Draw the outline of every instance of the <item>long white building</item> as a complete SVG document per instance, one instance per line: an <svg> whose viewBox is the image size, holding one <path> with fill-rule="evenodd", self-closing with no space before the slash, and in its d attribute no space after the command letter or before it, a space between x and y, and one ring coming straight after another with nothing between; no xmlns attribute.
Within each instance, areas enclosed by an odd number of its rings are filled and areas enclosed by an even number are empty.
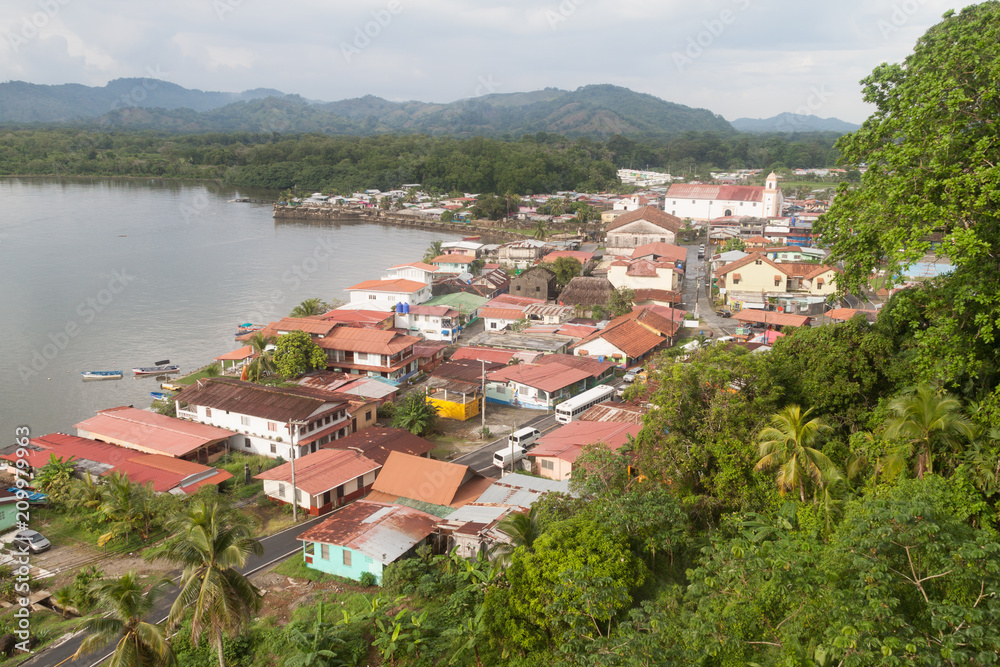
<svg viewBox="0 0 1000 667"><path fill-rule="evenodd" d="M664 210L668 213L682 219L689 218L693 220L711 220L716 218L734 216L748 216L766 218L777 217L781 215L784 200L782 192L778 186L777 175L773 172L767 177L765 186L747 186L700 184L675 184L670 187L665 197Z"/></svg>

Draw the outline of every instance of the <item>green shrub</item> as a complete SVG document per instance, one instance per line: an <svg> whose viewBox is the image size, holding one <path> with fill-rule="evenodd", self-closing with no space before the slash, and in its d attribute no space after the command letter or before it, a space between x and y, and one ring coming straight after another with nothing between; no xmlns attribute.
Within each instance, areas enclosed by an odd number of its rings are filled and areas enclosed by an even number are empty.
<svg viewBox="0 0 1000 667"><path fill-rule="evenodd" d="M359 578L359 583L363 586L367 587L371 587L376 586L378 582L376 576L372 573L367 571L363 572Z"/></svg>

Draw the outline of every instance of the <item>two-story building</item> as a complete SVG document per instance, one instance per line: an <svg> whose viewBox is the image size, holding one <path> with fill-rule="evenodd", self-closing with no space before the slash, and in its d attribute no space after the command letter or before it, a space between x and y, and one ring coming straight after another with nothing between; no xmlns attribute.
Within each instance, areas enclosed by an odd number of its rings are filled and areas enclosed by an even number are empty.
<svg viewBox="0 0 1000 667"><path fill-rule="evenodd" d="M430 263L438 267L441 273L450 273L454 274L463 273L472 273L471 266L476 259L474 255L452 254L444 254L433 259Z"/></svg>
<svg viewBox="0 0 1000 667"><path fill-rule="evenodd" d="M545 254L547 244L543 241L532 239L524 239L519 241L515 241L504 244L498 249L498 256L501 263L508 266L524 269L533 264Z"/></svg>
<svg viewBox="0 0 1000 667"><path fill-rule="evenodd" d="M368 280L346 288L351 302L343 308L353 308L370 310L393 311L401 302L412 306L418 305L431 298L433 290L429 284L412 280L399 278L382 280Z"/></svg>
<svg viewBox="0 0 1000 667"><path fill-rule="evenodd" d="M395 316L395 328L406 330L427 340L453 342L457 339L462 328L458 320L459 313L456 309L445 306L433 306L421 305L404 308L402 312L396 311Z"/></svg>
<svg viewBox="0 0 1000 667"><path fill-rule="evenodd" d="M510 282L510 295L529 297L545 301L555 298L558 291L557 278L554 271L544 266L534 266L513 277Z"/></svg>
<svg viewBox="0 0 1000 667"><path fill-rule="evenodd" d="M294 502L307 513L314 516L322 515L363 496L371 489L381 465L355 451L342 449L321 449L294 461L294 470L292 461L258 474L253 478L264 481L264 494L276 502L287 504Z"/></svg>
<svg viewBox="0 0 1000 667"><path fill-rule="evenodd" d="M631 255L636 248L652 243L674 244L682 224L681 219L654 206L646 206L618 217L606 227L606 243L607 253L611 255Z"/></svg>
<svg viewBox="0 0 1000 667"><path fill-rule="evenodd" d="M328 336L315 342L326 352L328 369L335 371L378 376L397 381L408 377L418 370L418 361L414 352L414 345L421 342L421 338L392 331L338 327Z"/></svg>
<svg viewBox="0 0 1000 667"><path fill-rule="evenodd" d="M255 384L231 378L215 377L198 380L173 397L178 417L218 427L237 433L230 440L231 450L288 459L316 451L326 442L351 434L351 421L346 398L338 394L304 387L274 387Z"/></svg>
<svg viewBox="0 0 1000 667"><path fill-rule="evenodd" d="M770 259L762 253L754 252L739 260L721 267L715 274L717 287L724 291L727 303L731 305L736 301L753 303L762 306L764 301L771 296L780 297L788 294L818 297L822 300L838 291L834 279L838 271L833 267L811 263L782 262Z"/></svg>
<svg viewBox="0 0 1000 667"><path fill-rule="evenodd" d="M383 279L385 280L404 279L429 284L433 283L435 277L440 276L441 271L440 267L422 262L412 262L404 264L398 265L386 269L386 273Z"/></svg>
<svg viewBox="0 0 1000 667"><path fill-rule="evenodd" d="M616 289L628 288L634 290L641 290L648 289L653 290L676 291L680 289L684 271L671 261L655 261L647 259L616 260L611 263L608 269L607 278Z"/></svg>

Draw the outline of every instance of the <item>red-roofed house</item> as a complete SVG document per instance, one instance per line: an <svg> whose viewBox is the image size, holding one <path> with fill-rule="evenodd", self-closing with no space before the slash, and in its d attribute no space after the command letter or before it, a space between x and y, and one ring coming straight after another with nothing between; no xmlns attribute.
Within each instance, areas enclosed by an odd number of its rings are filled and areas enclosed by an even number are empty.
<svg viewBox="0 0 1000 667"><path fill-rule="evenodd" d="M608 269L607 278L616 289L629 288L635 290L652 290L675 291L680 288L683 271L670 261L653 261L648 259L617 260L611 263Z"/></svg>
<svg viewBox="0 0 1000 667"><path fill-rule="evenodd" d="M442 272L440 267L422 262L410 262L410 263L398 265L390 267L386 270L386 279L406 279L431 284L436 276L440 276Z"/></svg>
<svg viewBox="0 0 1000 667"><path fill-rule="evenodd" d="M394 313L382 311L354 309L349 310L335 309L321 315L321 319L333 322L345 326L356 328L381 329L390 329L394 327Z"/></svg>
<svg viewBox="0 0 1000 667"><path fill-rule="evenodd" d="M442 272L455 273L471 272L470 267L476 259L474 256L461 254L445 254L434 258L430 263L440 268L438 269Z"/></svg>
<svg viewBox="0 0 1000 667"><path fill-rule="evenodd" d="M264 481L264 492L270 498L284 504L291 504L293 492L296 504L313 516L321 515L363 496L371 489L381 465L355 451L347 449L321 449L294 461L294 488L292 482L292 461L253 476Z"/></svg>
<svg viewBox="0 0 1000 667"><path fill-rule="evenodd" d="M495 363L508 364L518 351L493 348L476 347L472 347L462 347L455 351L451 358L454 361L466 359Z"/></svg>
<svg viewBox="0 0 1000 667"><path fill-rule="evenodd" d="M430 299L432 295L432 288L428 283L399 278L401 279L371 280L361 282L346 289L350 296L350 303L344 308L372 310L390 311L401 302L413 306L418 305Z"/></svg>
<svg viewBox="0 0 1000 667"><path fill-rule="evenodd" d="M694 220L712 220L716 218L733 216L776 217L781 215L784 199L777 182L777 175L773 172L767 176L765 186L712 185L708 184L675 184L670 187L665 197L664 209L673 215Z"/></svg>
<svg viewBox="0 0 1000 667"><path fill-rule="evenodd" d="M616 422L573 421L542 436L527 455L534 462L534 472L544 477L559 481L569 479L575 462L587 444L603 443L615 452L628 442L630 437L635 438L641 429L641 424Z"/></svg>
<svg viewBox="0 0 1000 667"><path fill-rule="evenodd" d="M496 331L504 329L526 317L522 309L514 307L484 307L480 309L479 314L484 322L484 329L487 331Z"/></svg>
<svg viewBox="0 0 1000 667"><path fill-rule="evenodd" d="M578 369L556 363L540 364L520 364L506 367L487 373L486 394L486 401L536 409L548 409L553 407L557 401L577 394L586 389L588 382L592 376L591 371Z"/></svg>
<svg viewBox="0 0 1000 667"><path fill-rule="evenodd" d="M613 319L605 328L584 339L573 348L575 354L612 362L621 367L627 367L661 349L670 345L681 326L678 322L670 320L644 307L636 309L629 313Z"/></svg>
<svg viewBox="0 0 1000 667"><path fill-rule="evenodd" d="M646 206L619 216L607 226L606 251L611 255L631 255L635 248L651 243L674 243L682 223L681 219L654 206Z"/></svg>
<svg viewBox="0 0 1000 667"><path fill-rule="evenodd" d="M837 271L834 267L809 263L778 262L770 259L761 253L755 252L722 267L715 274L718 287L725 290L727 303L749 300L750 295L756 297L755 301L760 302L762 297L773 294L801 294L826 297L836 292L834 281Z"/></svg>
<svg viewBox="0 0 1000 667"><path fill-rule="evenodd" d="M96 415L75 425L78 436L117 445L140 452L163 455L203 463L213 462L229 450L230 440L236 437L235 431L204 424L194 423L148 411L124 406L100 411Z"/></svg>
<svg viewBox="0 0 1000 667"><path fill-rule="evenodd" d="M685 248L671 244L657 242L643 245L635 249L631 255L631 259L645 259L653 261L663 261L675 263L679 262L683 263L687 263L687 251Z"/></svg>
<svg viewBox="0 0 1000 667"><path fill-rule="evenodd" d="M221 355L215 358L216 361L220 361L222 365L222 370L237 368L246 364L256 356L256 353L251 346L245 346L232 352ZM227 367L226 362L231 362Z"/></svg>
<svg viewBox="0 0 1000 667"><path fill-rule="evenodd" d="M414 353L414 346L421 342L420 338L391 331L338 327L328 336L315 342L326 352L328 369L337 371L380 376L392 380L404 379L417 371L418 362Z"/></svg>

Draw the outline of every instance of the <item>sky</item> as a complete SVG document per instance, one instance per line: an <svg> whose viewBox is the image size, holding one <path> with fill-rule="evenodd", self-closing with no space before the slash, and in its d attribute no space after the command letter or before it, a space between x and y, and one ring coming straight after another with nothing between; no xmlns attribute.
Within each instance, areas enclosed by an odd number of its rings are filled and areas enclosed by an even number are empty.
<svg viewBox="0 0 1000 667"><path fill-rule="evenodd" d="M974 3L943 0L841 0L837 2L779 0L507 0L289 0L279 3L256 0L4 0L0 7L0 79L46 84L78 83L97 87L122 77L162 79L188 88L231 92L267 87L317 100L332 101L370 94L396 101L446 102L493 93L521 92L549 87L572 90L584 85L610 83L689 106L708 109L730 120L740 117L764 118L788 111L861 123L872 110L863 100L859 81L881 62L900 62L910 53L919 37L947 11Z"/></svg>

